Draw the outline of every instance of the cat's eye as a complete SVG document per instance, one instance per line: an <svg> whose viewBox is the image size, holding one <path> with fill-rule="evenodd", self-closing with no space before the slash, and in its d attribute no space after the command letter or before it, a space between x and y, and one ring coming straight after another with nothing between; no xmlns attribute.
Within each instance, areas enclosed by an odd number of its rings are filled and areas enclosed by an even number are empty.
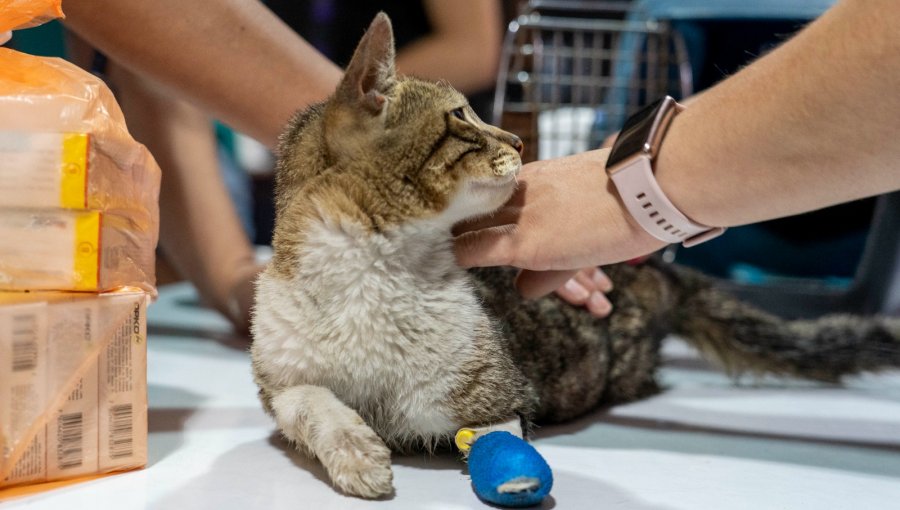
<svg viewBox="0 0 900 510"><path fill-rule="evenodd" d="M455 109L450 112L452 116L460 120L465 120L465 113L464 108L460 107Z"/></svg>

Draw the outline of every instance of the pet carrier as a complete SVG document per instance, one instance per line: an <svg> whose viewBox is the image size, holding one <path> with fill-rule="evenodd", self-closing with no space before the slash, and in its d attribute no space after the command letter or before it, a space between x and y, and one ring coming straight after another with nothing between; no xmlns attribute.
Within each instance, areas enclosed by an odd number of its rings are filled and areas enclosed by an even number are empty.
<svg viewBox="0 0 900 510"><path fill-rule="evenodd" d="M653 19L627 1L549 1L533 0L524 5L519 16L510 22L504 43L494 107L494 122L521 137L525 143L524 161L562 156L596 147L609 135L616 132L627 117L646 103L666 94L681 98L692 93L692 80L685 44L677 33L671 30L668 23Z"/></svg>

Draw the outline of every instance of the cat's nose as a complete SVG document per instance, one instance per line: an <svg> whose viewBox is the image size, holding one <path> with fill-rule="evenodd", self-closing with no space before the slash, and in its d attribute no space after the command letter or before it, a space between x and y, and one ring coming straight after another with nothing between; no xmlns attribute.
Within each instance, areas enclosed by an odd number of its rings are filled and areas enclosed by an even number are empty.
<svg viewBox="0 0 900 510"><path fill-rule="evenodd" d="M519 154L522 155L524 150L524 144L519 137L515 135L511 135L510 145L515 149L516 149Z"/></svg>

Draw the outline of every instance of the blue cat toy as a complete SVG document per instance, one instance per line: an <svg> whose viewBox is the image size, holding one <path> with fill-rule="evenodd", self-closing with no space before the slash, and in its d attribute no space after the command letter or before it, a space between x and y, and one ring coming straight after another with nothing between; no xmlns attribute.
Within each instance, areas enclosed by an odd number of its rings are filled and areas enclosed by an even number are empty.
<svg viewBox="0 0 900 510"><path fill-rule="evenodd" d="M549 494L553 482L552 473L549 466L535 448L519 437L503 430L495 430L481 434L475 429L461 429L456 435L456 444L463 453L468 453L468 464L473 487L477 496L486 502L507 507L523 507L537 505Z"/></svg>

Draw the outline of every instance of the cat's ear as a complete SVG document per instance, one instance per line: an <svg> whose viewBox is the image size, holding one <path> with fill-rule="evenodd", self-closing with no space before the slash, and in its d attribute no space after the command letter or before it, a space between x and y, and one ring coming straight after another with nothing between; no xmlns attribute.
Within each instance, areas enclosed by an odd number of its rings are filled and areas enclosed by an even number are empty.
<svg viewBox="0 0 900 510"><path fill-rule="evenodd" d="M385 13L379 12L371 23L356 49L336 93L339 100L347 104L359 105L376 116L381 112L387 101L387 96L395 81L394 58L395 60L394 39L390 20Z"/></svg>

